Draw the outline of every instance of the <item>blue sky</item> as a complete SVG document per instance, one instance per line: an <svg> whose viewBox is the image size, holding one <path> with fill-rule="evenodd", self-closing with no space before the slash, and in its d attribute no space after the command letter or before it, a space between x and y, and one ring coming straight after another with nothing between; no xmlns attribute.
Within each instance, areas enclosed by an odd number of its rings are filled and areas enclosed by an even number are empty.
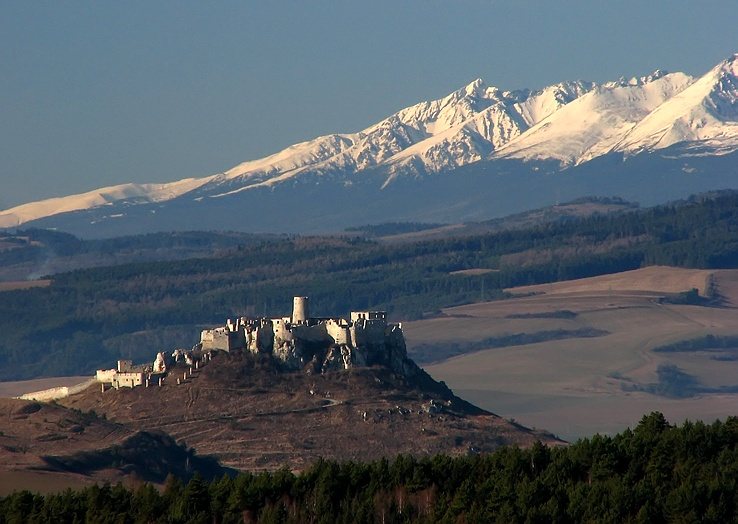
<svg viewBox="0 0 738 524"><path fill-rule="evenodd" d="M408 105L441 97L479 77L501 89L538 88L565 80L604 81L649 74L657 68L700 75L738 50L738 2L731 0L700 2L680 0L622 1L384 1L229 1L215 2L165 1L30 1L0 2L0 208L125 182L164 182L219 173L243 161L263 157L292 144L329 133L358 131Z"/></svg>

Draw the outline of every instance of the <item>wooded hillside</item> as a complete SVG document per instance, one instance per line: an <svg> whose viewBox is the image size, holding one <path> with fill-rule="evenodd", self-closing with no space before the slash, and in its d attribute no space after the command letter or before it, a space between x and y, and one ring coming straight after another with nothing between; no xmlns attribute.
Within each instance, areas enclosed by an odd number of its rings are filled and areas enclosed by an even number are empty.
<svg viewBox="0 0 738 524"><path fill-rule="evenodd" d="M55 375L89 373L122 357L147 362L159 351L193 346L202 327L242 315L289 315L293 295L310 295L312 312L317 315L345 315L351 310L376 309L387 310L392 320L414 319L442 307L505 297L503 288L612 273L654 264L698 268L738 268L738 194L619 214L548 224L526 229L421 242L385 245L356 236L336 237L291 237L255 239L206 258L118 265L56 274L50 287L0 292L0 379L9 380ZM494 270L482 274L461 271L480 268Z"/></svg>

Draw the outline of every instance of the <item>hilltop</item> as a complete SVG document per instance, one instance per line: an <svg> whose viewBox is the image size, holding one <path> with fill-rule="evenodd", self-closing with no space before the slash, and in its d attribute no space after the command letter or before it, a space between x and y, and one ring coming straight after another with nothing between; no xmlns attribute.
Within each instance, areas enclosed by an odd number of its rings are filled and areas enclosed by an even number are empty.
<svg viewBox="0 0 738 524"><path fill-rule="evenodd" d="M98 425L104 435L91 440L71 438L72 446L59 442L53 456L40 456L47 469L102 475L105 469L136 470L145 467L150 476L171 469L168 463L184 456L189 464L208 465L200 456L215 457L225 466L239 470L303 469L320 458L366 461L403 454L429 457L437 454L466 455L492 451L507 443L527 446L538 440L561 444L554 436L519 426L457 398L445 384L436 382L407 356L401 325L387 323L385 311L353 311L348 318L311 317L308 297L294 297L292 314L288 317L265 318L241 317L213 329L202 330L200 341L189 351L178 349L171 355L159 351L153 364L133 365L131 360L119 360L117 369L98 370L93 384L26 394L31 403L14 407L15 412L35 413L43 408L35 400L51 399L81 415L91 428L77 423L69 432L93 436ZM26 425L23 441L67 441L70 437L56 429L33 436L33 425ZM182 449L172 457L163 460L158 449L170 448L176 439ZM89 448L93 440L100 440L103 449Z"/></svg>
<svg viewBox="0 0 738 524"><path fill-rule="evenodd" d="M424 373L410 380L384 367L358 368L315 375L281 370L273 358L240 353L218 355L180 385L171 380L160 388L156 387L101 391L95 388L59 401L64 405L84 411L93 410L110 420L141 431L162 430L203 454L216 456L224 465L241 470L276 469L283 467L302 469L319 458L368 461L403 453L419 456L443 453L455 455L492 451L505 444L529 445L538 440L550 443L559 442L555 437L510 423L455 396L445 385L437 383Z"/></svg>
<svg viewBox="0 0 738 524"><path fill-rule="evenodd" d="M286 371L274 357L246 352L220 353L182 381L171 378L188 369L176 366L162 386L112 389L103 392L99 385L51 404L0 398L0 455L3 459L2 474L14 473L14 488L52 489L56 486L78 486L90 482L141 479L162 483L168 472L187 479L196 470L210 479L227 471L305 469L320 458L360 461L371 461L402 454L424 457L441 453L456 456L491 452L511 443L525 448L538 441L558 446L564 443L549 433L528 429L466 402L422 371L408 379L384 366L334 371L313 375L300 371ZM0 493L8 488L0 483Z"/></svg>

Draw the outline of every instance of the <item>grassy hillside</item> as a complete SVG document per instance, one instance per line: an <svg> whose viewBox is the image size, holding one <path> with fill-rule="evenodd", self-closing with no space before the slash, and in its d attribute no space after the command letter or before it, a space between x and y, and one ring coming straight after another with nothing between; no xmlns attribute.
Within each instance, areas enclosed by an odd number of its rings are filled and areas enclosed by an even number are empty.
<svg viewBox="0 0 738 524"><path fill-rule="evenodd" d="M592 276L657 264L699 268L738 268L738 195L725 196L611 216L592 217L518 230L400 244L384 245L359 237L285 237L252 240L207 257L175 261L128 264L82 270L55 275L50 286L0 292L0 380L89 372L123 357L139 361L151 359L155 352L195 344L201 327L240 315L287 315L293 295L310 295L314 315L343 315L354 309L386 309L394 320L418 318L443 307L505 297L504 288ZM462 271L481 268L497 270L486 272Z"/></svg>

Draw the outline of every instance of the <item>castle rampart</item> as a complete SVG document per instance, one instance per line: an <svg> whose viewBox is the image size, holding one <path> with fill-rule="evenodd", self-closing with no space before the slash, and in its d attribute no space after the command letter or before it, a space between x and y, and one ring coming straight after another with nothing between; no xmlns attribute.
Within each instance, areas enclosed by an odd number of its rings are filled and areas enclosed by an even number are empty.
<svg viewBox="0 0 738 524"><path fill-rule="evenodd" d="M67 386L52 388L40 391L29 393L16 397L16 398L24 400L32 400L46 402L67 397L80 392L98 381L94 378L93 378L81 383L71 386Z"/></svg>

